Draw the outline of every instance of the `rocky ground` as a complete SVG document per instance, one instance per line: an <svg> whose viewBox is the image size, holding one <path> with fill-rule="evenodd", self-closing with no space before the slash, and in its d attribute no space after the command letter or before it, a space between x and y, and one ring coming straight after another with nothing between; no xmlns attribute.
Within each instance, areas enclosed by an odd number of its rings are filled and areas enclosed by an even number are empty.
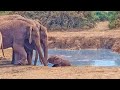
<svg viewBox="0 0 120 90"><path fill-rule="evenodd" d="M10 65L12 52L11 48L4 50L6 58L1 58L3 60L0 60L0 78L3 79L120 79L120 68L118 67L98 67L86 66L76 67L72 66L68 67L54 67L34 66L22 66ZM102 28L99 27L91 30L81 31L76 29L74 33L72 29L70 32L50 32L48 33L49 37L49 48L70 49L83 49L90 48L88 49L99 48L108 48L118 52L120 52L120 48L119 50L120 44L120 30L108 30L107 26L106 28L105 26L106 22L102 22L104 23L100 23ZM0 50L0 56L2 57L2 54Z"/></svg>

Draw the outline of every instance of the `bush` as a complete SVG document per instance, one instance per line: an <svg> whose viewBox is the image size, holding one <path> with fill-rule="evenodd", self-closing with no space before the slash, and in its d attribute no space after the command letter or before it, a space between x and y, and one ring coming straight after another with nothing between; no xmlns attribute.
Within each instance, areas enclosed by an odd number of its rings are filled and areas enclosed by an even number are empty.
<svg viewBox="0 0 120 90"><path fill-rule="evenodd" d="M119 28L120 26L120 20L118 19L116 20L112 20L114 21L109 22L109 27L110 29Z"/></svg>
<svg viewBox="0 0 120 90"><path fill-rule="evenodd" d="M94 21L104 21L108 20L108 12L104 11L93 11L92 13L92 17Z"/></svg>
<svg viewBox="0 0 120 90"><path fill-rule="evenodd" d="M65 29L80 28L82 28L83 29L87 27L88 28L93 28L95 24L95 22L93 20L91 16L91 11L14 11L10 14L17 13L15 14L19 14L25 17L35 19L39 19L43 25L44 25L49 29L47 30L51 30L60 29L60 30Z"/></svg>
<svg viewBox="0 0 120 90"><path fill-rule="evenodd" d="M109 18L108 16L109 24L109 28L111 29L120 27L120 21L118 17L119 17L119 13L115 11L112 11L108 13Z"/></svg>
<svg viewBox="0 0 120 90"><path fill-rule="evenodd" d="M120 27L120 21L119 23L120 19L120 12L118 11L0 11L0 15L9 14L19 14L25 17L33 19L39 19L43 25L45 25L48 29L49 30L59 30L57 29L61 30L76 28L85 29L94 28L94 27L96 24L96 22L103 21L107 21L105 20L109 21L109 27L110 29L115 28L116 28Z"/></svg>

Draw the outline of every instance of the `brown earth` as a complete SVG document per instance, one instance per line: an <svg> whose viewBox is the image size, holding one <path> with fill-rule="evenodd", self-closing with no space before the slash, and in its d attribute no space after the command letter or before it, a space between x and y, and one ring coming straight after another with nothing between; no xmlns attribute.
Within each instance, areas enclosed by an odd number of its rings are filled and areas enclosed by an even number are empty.
<svg viewBox="0 0 120 90"><path fill-rule="evenodd" d="M0 78L3 79L116 79L120 79L120 68L118 67L94 67L90 66L74 67L73 66L67 67L54 67L34 66L17 66L9 64L11 63L12 48L11 50L11 48L3 50L5 51L5 55L7 59L3 60L0 60ZM107 30L107 27L105 27L105 23L106 25L105 21L103 25L103 23L99 23L103 26L101 30L100 26L99 28L96 27L95 29L83 31L76 30L74 33L72 29L70 32L48 32L49 38L49 48L68 49L93 49L104 48L108 48L118 52L120 52L120 30ZM0 50L0 55L2 58L2 54Z"/></svg>
<svg viewBox="0 0 120 90"><path fill-rule="evenodd" d="M82 49L98 49L102 48L107 49L112 49L112 50L117 52L120 53L120 29L113 30L109 30L107 24L108 26L108 22L101 22L99 23L98 23L96 27L94 29L83 31L77 30L73 31L75 30L71 30L68 32L69 31L63 32L51 32L47 33L49 34L48 42L49 40L48 46L49 44L49 48L66 49L77 49L75 50Z"/></svg>
<svg viewBox="0 0 120 90"><path fill-rule="evenodd" d="M96 49L100 48L111 49L115 51L120 52L118 43L120 43L120 30L116 30L98 31L91 30L91 31L71 32L50 32L49 35L49 48L65 49L78 49L76 50L81 49Z"/></svg>

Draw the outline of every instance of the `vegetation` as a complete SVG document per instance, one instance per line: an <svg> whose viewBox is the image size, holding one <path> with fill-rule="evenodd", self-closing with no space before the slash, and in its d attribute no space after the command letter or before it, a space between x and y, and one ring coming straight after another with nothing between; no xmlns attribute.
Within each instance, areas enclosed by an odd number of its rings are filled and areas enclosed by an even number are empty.
<svg viewBox="0 0 120 90"><path fill-rule="evenodd" d="M109 28L111 29L115 28L119 28L120 26L120 12L114 11L110 12L109 13Z"/></svg>
<svg viewBox="0 0 120 90"><path fill-rule="evenodd" d="M96 24L96 22L105 21L109 21L109 27L110 29L115 28L116 28L120 27L120 12L118 11L0 11L1 16L2 15L7 14L19 14L25 17L35 19L39 19L43 25L45 25L48 29L49 30L63 30L75 28L86 29L93 28Z"/></svg>
<svg viewBox="0 0 120 90"><path fill-rule="evenodd" d="M73 28L77 28L86 29L93 28L95 26L95 22L93 20L91 15L92 15L90 11L10 11L12 12L8 11L10 12L6 14L19 14L25 17L35 19L39 19L43 25L45 25L48 29L49 30L64 30ZM1 12L2 14L5 12Z"/></svg>
<svg viewBox="0 0 120 90"><path fill-rule="evenodd" d="M109 21L109 28L111 29L120 27L120 12L118 11L93 11L92 13L91 11L93 18L93 19L95 22L100 21Z"/></svg>

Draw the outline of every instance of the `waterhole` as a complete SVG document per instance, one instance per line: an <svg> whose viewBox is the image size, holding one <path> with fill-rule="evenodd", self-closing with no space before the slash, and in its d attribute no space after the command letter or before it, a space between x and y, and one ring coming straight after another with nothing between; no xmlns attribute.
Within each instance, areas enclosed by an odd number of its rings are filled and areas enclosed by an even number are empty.
<svg viewBox="0 0 120 90"><path fill-rule="evenodd" d="M120 54L116 53L117 52L112 52L112 51L108 49L104 49L90 50L82 49L84 50L61 50L53 49L49 49L48 54L48 56L54 55L58 55L62 56L66 59L70 61L70 63L74 66L120 66ZM39 60L37 61L37 65L40 65L41 67L41 64ZM52 66L53 65L49 63L48 66ZM34 60L35 56L34 58L33 56L33 62Z"/></svg>

